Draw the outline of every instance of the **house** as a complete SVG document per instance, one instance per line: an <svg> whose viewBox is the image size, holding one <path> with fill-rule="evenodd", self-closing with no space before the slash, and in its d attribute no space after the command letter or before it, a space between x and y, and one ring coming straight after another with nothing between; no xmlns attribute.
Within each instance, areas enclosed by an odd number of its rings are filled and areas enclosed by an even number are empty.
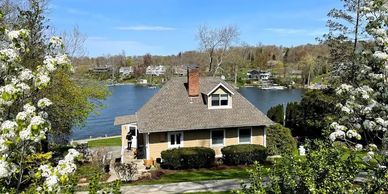
<svg viewBox="0 0 388 194"><path fill-rule="evenodd" d="M98 73L105 73L112 72L112 67L110 66L99 66L89 69L89 72Z"/></svg>
<svg viewBox="0 0 388 194"><path fill-rule="evenodd" d="M179 77L169 80L135 115L126 115L115 118L115 125L121 125L122 135L122 151L123 155L128 154L125 150L128 148L126 136L130 130L133 135L132 147L146 159L158 160L161 156L161 151L169 149L183 147L193 147L198 146L214 148L217 157L221 157L221 148L225 146L239 144L258 144L266 146L266 131L265 127L274 124L271 120L234 89L234 88L224 81L218 78L208 77L200 77L200 75L198 67L190 66L187 70L187 77Z"/></svg>
<svg viewBox="0 0 388 194"><path fill-rule="evenodd" d="M267 81L269 80L271 76L271 72L269 71L265 71L261 70L260 72L259 70L259 76L258 74L259 79L263 81Z"/></svg>
<svg viewBox="0 0 388 194"><path fill-rule="evenodd" d="M247 72L247 76L248 80L255 80L268 81L271 76L271 72L269 71L259 70L261 71L255 70L251 70Z"/></svg>
<svg viewBox="0 0 388 194"><path fill-rule="evenodd" d="M146 75L157 76L164 75L166 71L166 70L165 66L161 65L151 65L153 66L148 66L146 69Z"/></svg>
<svg viewBox="0 0 388 194"><path fill-rule="evenodd" d="M250 80L258 80L259 78L259 74L261 73L257 70L251 70L247 72L247 79Z"/></svg>
<svg viewBox="0 0 388 194"><path fill-rule="evenodd" d="M134 70L132 66L128 67L120 67L119 70L120 75L125 76L129 76L133 74L134 72Z"/></svg>

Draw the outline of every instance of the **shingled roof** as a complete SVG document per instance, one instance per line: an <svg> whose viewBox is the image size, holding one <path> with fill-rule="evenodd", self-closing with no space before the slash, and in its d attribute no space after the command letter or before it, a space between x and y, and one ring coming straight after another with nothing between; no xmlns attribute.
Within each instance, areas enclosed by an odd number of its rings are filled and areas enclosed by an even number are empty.
<svg viewBox="0 0 388 194"><path fill-rule="evenodd" d="M268 117L259 110L227 83L221 79L210 77L200 77L200 92L203 94L199 97L193 98L189 98L185 84L187 78L175 78L167 82L158 93L153 96L137 113L137 121L139 132L141 133L188 130L220 128L258 126L266 126L274 124ZM208 109L203 97L215 87L221 84L234 93L232 96L233 100L232 108L226 109Z"/></svg>

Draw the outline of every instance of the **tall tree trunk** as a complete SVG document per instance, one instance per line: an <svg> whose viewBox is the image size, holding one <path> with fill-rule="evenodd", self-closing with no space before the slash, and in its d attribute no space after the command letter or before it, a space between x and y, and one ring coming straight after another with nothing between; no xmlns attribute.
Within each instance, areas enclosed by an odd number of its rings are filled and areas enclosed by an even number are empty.
<svg viewBox="0 0 388 194"><path fill-rule="evenodd" d="M356 13L356 22L355 27L354 38L353 53L355 53L357 47L358 39L358 31L359 27L360 13L360 0L357 0Z"/></svg>
<svg viewBox="0 0 388 194"><path fill-rule="evenodd" d="M236 87L237 85L237 76L238 70L238 66L236 63L235 68L235 70L234 75L235 73L234 78L234 83Z"/></svg>

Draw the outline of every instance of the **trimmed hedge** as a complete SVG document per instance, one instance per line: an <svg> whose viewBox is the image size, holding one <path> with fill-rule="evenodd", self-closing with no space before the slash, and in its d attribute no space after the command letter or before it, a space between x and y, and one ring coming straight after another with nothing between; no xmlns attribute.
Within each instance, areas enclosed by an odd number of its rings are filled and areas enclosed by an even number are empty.
<svg viewBox="0 0 388 194"><path fill-rule="evenodd" d="M271 126L266 129L267 131L267 146L268 154L271 155L292 155L297 149L297 143L295 139L293 137L289 128L284 127L280 124L276 124Z"/></svg>
<svg viewBox="0 0 388 194"><path fill-rule="evenodd" d="M228 165L238 165L245 164L243 165L249 164L253 164L255 161L264 162L267 156L266 149L264 146L252 144L242 144L240 145L235 145L227 146L221 149L221 150L223 157L223 162Z"/></svg>
<svg viewBox="0 0 388 194"><path fill-rule="evenodd" d="M163 168L178 169L196 168L211 167L213 164L215 160L215 154L214 150L210 148L200 147L189 147L185 148L176 148L169 150L161 151L162 165Z"/></svg>

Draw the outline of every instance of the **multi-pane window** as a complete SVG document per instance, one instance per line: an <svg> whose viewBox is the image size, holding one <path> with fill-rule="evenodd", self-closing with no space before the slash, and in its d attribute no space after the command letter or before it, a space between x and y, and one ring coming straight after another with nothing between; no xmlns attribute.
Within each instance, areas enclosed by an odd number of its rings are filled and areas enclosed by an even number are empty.
<svg viewBox="0 0 388 194"><path fill-rule="evenodd" d="M169 146L172 147L181 147L182 141L182 137L183 137L181 132L176 132L174 133L169 133Z"/></svg>
<svg viewBox="0 0 388 194"><path fill-rule="evenodd" d="M244 129L239 129L239 143L242 144L247 144L251 143L251 129L249 128L242 128Z"/></svg>
<svg viewBox="0 0 388 194"><path fill-rule="evenodd" d="M224 130L212 130L211 133L211 141L212 139L211 144L214 145L224 145Z"/></svg>
<svg viewBox="0 0 388 194"><path fill-rule="evenodd" d="M228 94L212 94L211 97L212 99L211 100L212 104L210 105L215 106L228 106Z"/></svg>

